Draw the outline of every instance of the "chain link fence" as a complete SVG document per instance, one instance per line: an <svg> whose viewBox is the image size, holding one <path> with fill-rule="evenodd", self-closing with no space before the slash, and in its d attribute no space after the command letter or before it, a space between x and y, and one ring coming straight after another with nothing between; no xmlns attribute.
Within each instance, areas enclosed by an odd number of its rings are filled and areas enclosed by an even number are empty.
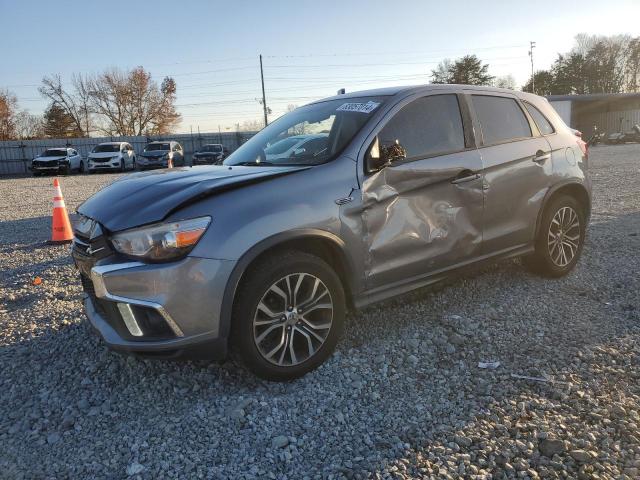
<svg viewBox="0 0 640 480"><path fill-rule="evenodd" d="M206 144L215 143L221 144L232 152L254 135L256 132L223 132L221 133L205 133L183 134L160 136L127 136L49 139L36 140L8 141L0 142L0 176L19 175L29 174L32 159L43 152L46 148L59 147L70 147L76 149L85 160L89 153L97 144L105 142L127 142L131 144L137 154L141 154L145 145L151 141L166 141L173 140L179 142L184 149L186 164L191 165L193 153Z"/></svg>

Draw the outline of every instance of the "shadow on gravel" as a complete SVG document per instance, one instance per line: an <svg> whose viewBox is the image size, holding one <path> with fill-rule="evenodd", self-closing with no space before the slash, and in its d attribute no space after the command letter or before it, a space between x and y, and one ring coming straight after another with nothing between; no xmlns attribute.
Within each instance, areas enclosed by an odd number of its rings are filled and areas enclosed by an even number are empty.
<svg viewBox="0 0 640 480"><path fill-rule="evenodd" d="M8 220L0 221L0 247L5 247L14 244L20 244L17 249L24 250L28 250L32 248L37 248L44 245L51 235L51 217L47 216L38 217L15 220Z"/></svg>
<svg viewBox="0 0 640 480"><path fill-rule="evenodd" d="M35 337L0 347L0 433L3 443L20 446L19 460L27 477L53 472L39 458L58 458L58 475L73 474L76 463L86 465L88 476L121 476L134 457L150 467L173 451L185 458L206 458L230 478L244 466L246 452L259 459L269 458L274 472L315 468L350 477L359 472L382 471L396 462L420 463L417 457L436 445L461 453L476 450L483 440L476 432L454 449L455 436L483 420L512 415L500 409L524 396L562 402L570 394L564 384L515 380L510 374L542 376L580 383L593 382L588 368L575 367L580 352L595 352L612 342L638 334L638 277L640 238L632 235L640 226L640 214L635 213L593 225L579 268L563 280L544 280L526 273L517 262L509 261L477 271L438 288L416 292L401 299L369 308L351 317L336 355L315 372L287 385L260 381L231 361L221 364L140 360L107 351L85 320L67 325L59 323L65 312L58 312L55 319L40 318L34 321L52 323ZM292 459L273 451L271 439L279 434L296 438L297 444ZM13 222L14 231L33 228L46 217ZM502 366L494 371L476 368L478 361L499 360ZM514 427L498 426L515 439L519 433L516 422ZM122 448L112 447L113 439L130 439ZM149 451L144 458L135 451L144 442ZM351 461L339 460L347 447ZM94 458L111 459L101 465Z"/></svg>

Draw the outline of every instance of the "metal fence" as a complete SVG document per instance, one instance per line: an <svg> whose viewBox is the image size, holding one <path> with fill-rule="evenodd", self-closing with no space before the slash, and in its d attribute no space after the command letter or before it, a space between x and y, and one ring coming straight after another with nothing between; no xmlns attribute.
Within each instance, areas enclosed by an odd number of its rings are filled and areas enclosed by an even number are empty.
<svg viewBox="0 0 640 480"><path fill-rule="evenodd" d="M114 142L121 141L130 143L137 154L142 153L144 147L148 142L157 140L164 141L174 140L179 142L183 147L187 165L191 164L193 153L199 149L202 145L212 143L220 143L232 152L254 135L256 132L223 132L221 133L205 133L181 134L162 136L131 136L76 138L11 141L0 142L0 175L22 175L30 172L31 160L47 148L68 146L75 149L86 159L89 153L95 145L104 142Z"/></svg>

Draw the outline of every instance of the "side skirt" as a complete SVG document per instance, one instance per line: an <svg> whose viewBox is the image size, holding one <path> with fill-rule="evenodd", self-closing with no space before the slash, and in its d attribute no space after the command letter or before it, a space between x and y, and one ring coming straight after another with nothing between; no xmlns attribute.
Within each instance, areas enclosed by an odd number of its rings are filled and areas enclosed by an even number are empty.
<svg viewBox="0 0 640 480"><path fill-rule="evenodd" d="M353 301L355 308L357 309L401 295L417 289L431 285L472 268L476 268L484 264L489 264L496 261L520 256L534 252L534 245L530 244L513 247L479 257L459 264L426 274L402 280L398 282L362 292Z"/></svg>

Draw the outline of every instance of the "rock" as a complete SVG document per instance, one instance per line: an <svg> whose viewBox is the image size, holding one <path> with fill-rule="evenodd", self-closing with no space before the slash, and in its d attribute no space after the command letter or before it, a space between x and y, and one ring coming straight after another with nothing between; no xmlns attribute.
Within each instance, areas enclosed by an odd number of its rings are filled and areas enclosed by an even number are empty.
<svg viewBox="0 0 640 480"><path fill-rule="evenodd" d="M593 459L592 455L588 452L584 450L573 450L569 452L569 454L574 460L580 463L587 463L589 462Z"/></svg>
<svg viewBox="0 0 640 480"><path fill-rule="evenodd" d="M54 444L58 443L61 439L61 437L59 433L52 433L47 436L47 443L50 444Z"/></svg>
<svg viewBox="0 0 640 480"><path fill-rule="evenodd" d="M129 476L133 476L142 473L145 469L145 467L139 463L135 462L127 466L126 471L127 475Z"/></svg>
<svg viewBox="0 0 640 480"><path fill-rule="evenodd" d="M465 337L459 334L454 332L449 335L448 339L449 343L456 346L460 346L464 344L466 341Z"/></svg>
<svg viewBox="0 0 640 480"><path fill-rule="evenodd" d="M565 445L563 441L558 439L543 439L540 443L538 448L543 455L551 459L554 455L559 455L565 451Z"/></svg>
<svg viewBox="0 0 640 480"><path fill-rule="evenodd" d="M287 436L282 435L278 436L277 436L272 439L272 448L277 449L283 448L289 445L289 439Z"/></svg>
<svg viewBox="0 0 640 480"><path fill-rule="evenodd" d="M407 362L411 365L415 367L418 363L419 362L418 357L417 357L414 355L409 355L407 358Z"/></svg>

